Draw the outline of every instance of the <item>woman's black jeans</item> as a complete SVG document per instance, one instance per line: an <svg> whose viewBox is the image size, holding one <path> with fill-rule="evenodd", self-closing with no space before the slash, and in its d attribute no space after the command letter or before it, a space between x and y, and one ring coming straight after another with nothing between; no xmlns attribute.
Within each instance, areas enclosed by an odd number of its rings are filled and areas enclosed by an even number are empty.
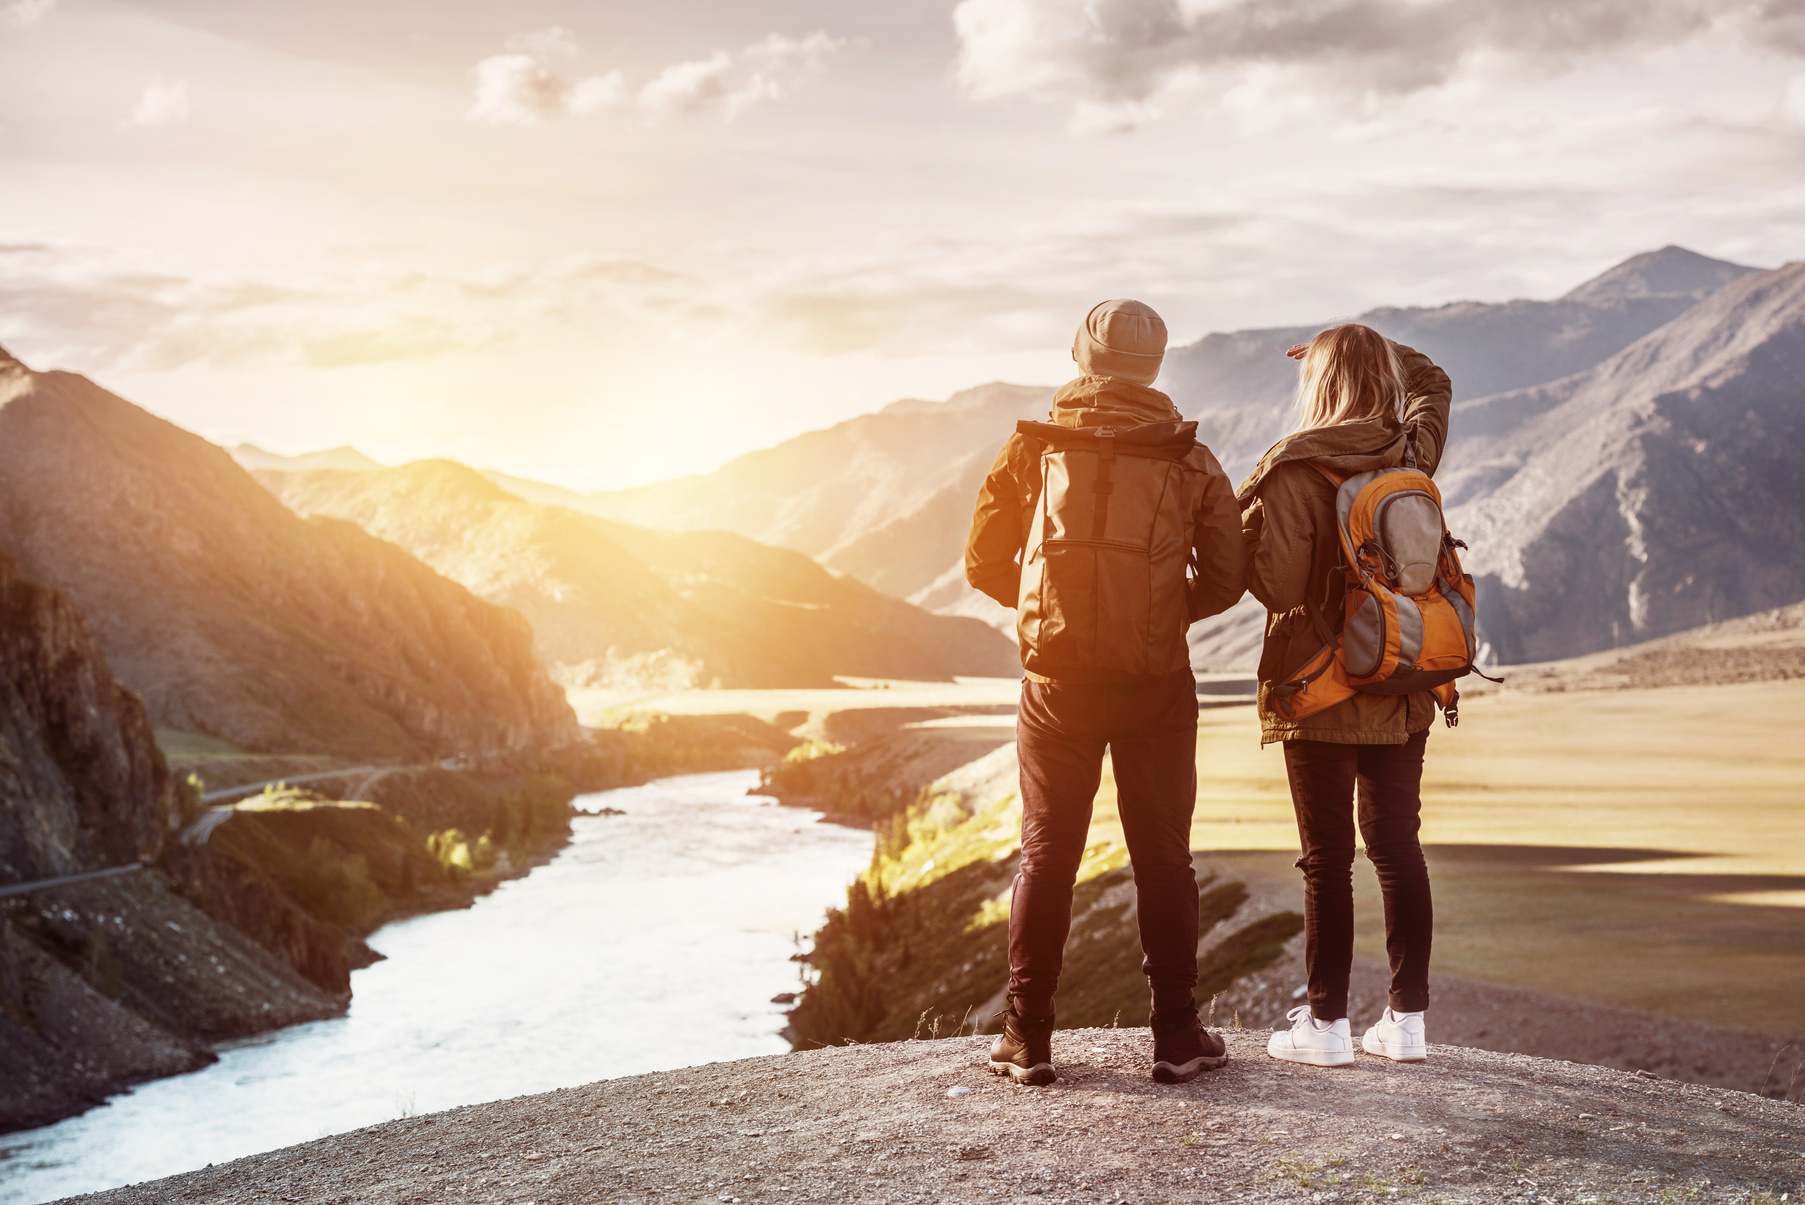
<svg viewBox="0 0 1805 1205"><path fill-rule="evenodd" d="M1358 829L1381 886L1391 978L1390 1007L1399 1013L1426 1009L1433 917L1429 879L1419 839L1423 758L1427 729L1399 745L1354 745L1301 740L1284 741L1286 765L1303 851L1296 864L1304 873L1308 999L1314 1018L1325 1023L1346 1017L1354 934L1352 878L1357 795Z"/></svg>

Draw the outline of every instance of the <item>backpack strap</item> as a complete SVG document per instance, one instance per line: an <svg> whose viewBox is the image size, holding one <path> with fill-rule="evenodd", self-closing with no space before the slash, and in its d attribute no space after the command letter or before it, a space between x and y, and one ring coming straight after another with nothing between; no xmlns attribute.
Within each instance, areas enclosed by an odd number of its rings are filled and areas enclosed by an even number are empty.
<svg viewBox="0 0 1805 1205"><path fill-rule="evenodd" d="M1106 534L1109 505L1114 486L1112 475L1116 451L1116 432L1111 427L1095 428L1096 447L1099 458L1098 469L1093 485L1093 515L1091 538L1102 539Z"/></svg>

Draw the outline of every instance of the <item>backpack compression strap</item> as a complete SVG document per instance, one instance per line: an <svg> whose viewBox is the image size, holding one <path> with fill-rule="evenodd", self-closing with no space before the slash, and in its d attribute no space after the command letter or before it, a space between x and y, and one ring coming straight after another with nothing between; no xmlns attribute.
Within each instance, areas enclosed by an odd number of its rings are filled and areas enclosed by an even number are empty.
<svg viewBox="0 0 1805 1205"><path fill-rule="evenodd" d="M1097 473L1093 485L1093 517L1091 538L1102 539L1106 533L1109 505L1113 490L1112 472L1115 458L1115 431L1110 428L1098 428L1095 433L1099 460Z"/></svg>

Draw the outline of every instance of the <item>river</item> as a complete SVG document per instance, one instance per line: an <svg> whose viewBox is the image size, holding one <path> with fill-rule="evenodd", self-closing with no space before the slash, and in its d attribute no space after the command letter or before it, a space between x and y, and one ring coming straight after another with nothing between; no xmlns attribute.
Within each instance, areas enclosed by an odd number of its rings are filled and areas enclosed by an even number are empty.
<svg viewBox="0 0 1805 1205"><path fill-rule="evenodd" d="M612 806L626 814L576 818L572 841L550 862L463 910L422 916L383 927L369 941L386 959L353 974L350 1013L222 1047L218 1063L193 1074L152 1082L55 1126L0 1137L0 1205L23 1205L160 1177L396 1118L648 1071L783 1052L783 1007L770 999L799 985L793 934L810 934L872 854L872 836L746 793L758 776L751 771L681 777L578 798L585 812Z"/></svg>

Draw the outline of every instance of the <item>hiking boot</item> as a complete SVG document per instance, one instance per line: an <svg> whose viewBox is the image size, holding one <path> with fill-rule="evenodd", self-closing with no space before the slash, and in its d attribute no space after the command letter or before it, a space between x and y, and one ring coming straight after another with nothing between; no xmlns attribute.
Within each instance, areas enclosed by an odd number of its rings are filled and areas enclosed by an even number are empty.
<svg viewBox="0 0 1805 1205"><path fill-rule="evenodd" d="M1054 1025L1054 1017L1032 1018L1019 1016L1012 1007L1005 1015L1004 1032L995 1040L990 1055L990 1068L993 1073L1008 1076L1017 1083L1044 1085L1052 1083L1057 1075L1051 1060L1050 1041Z"/></svg>
<svg viewBox="0 0 1805 1205"><path fill-rule="evenodd" d="M1349 1021L1345 1017L1326 1025L1315 1020L1307 1004L1291 1010L1287 1018L1293 1022L1293 1029L1274 1032L1269 1040L1268 1054L1276 1059L1318 1066L1344 1066L1353 1063L1356 1057L1352 1041Z"/></svg>
<svg viewBox="0 0 1805 1205"><path fill-rule="evenodd" d="M1424 1015L1421 1011L1400 1014L1387 1007L1380 1020L1367 1030L1363 1037L1363 1048L1367 1053L1402 1062L1425 1062L1427 1055Z"/></svg>
<svg viewBox="0 0 1805 1205"><path fill-rule="evenodd" d="M1204 1029L1194 1010L1186 1010L1170 1017L1155 1012L1151 1019L1154 1048L1153 1080L1162 1083L1184 1083L1192 1080L1203 1071L1222 1067L1227 1061L1226 1046L1219 1036Z"/></svg>

